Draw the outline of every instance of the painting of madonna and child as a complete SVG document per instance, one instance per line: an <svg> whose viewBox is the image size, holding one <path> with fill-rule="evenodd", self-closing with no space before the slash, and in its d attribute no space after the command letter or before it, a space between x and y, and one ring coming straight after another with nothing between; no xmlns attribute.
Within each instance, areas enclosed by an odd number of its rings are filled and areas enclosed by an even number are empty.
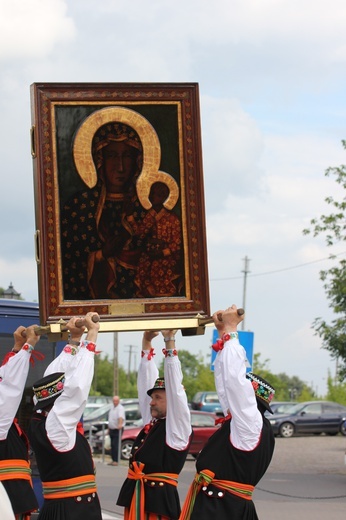
<svg viewBox="0 0 346 520"><path fill-rule="evenodd" d="M53 117L46 124L51 124L56 154L56 170L51 179L42 176L40 198L48 199L48 183L55 185L58 226L56 230L55 255L49 243L50 267L41 266L41 281L56 261L55 287L50 283L51 293L47 301L49 308L47 314L65 314L62 309L76 305L80 307L116 302L144 301L149 312L164 311L171 312L175 308L179 312L187 310L191 313L207 310L208 302L203 188L200 149L197 154L191 149L198 144L199 132L194 131L191 116L181 99L174 100L172 91L168 92L169 102L136 101L119 104L107 103L102 95L102 103L84 103L71 86L71 101L54 93ZM45 237L46 217L42 214L37 222ZM45 134L38 133L39 146L44 147ZM40 109L40 93L36 92L36 106ZM38 166L38 170L46 171L44 164ZM143 87L140 94L145 97L146 91Z"/></svg>
<svg viewBox="0 0 346 520"><path fill-rule="evenodd" d="M61 231L64 287L65 298L77 300L94 299L116 299L166 297L185 295L184 268L183 260L184 256L181 221L174 209L166 209L164 205L169 198L170 188L175 182L168 174L162 174L150 185L148 198L151 209L145 209L142 205L136 189L136 182L142 169L143 157L142 144L136 131L127 124L112 122L101 126L95 134L92 144L93 156L97 172L97 184L92 188L79 191L63 204L61 218ZM176 196L179 189L175 186Z"/></svg>

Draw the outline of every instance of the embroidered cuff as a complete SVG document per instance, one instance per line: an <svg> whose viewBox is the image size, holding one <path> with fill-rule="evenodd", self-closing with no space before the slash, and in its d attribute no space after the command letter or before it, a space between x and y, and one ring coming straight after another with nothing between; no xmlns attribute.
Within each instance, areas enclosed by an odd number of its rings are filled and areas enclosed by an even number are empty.
<svg viewBox="0 0 346 520"><path fill-rule="evenodd" d="M176 349L167 349L163 348L162 351L165 357L173 357L178 355Z"/></svg>
<svg viewBox="0 0 346 520"><path fill-rule="evenodd" d="M96 354L97 354L101 351L96 351L96 344L87 340L83 340L82 345L82 347L84 347L88 350L95 353Z"/></svg>
<svg viewBox="0 0 346 520"><path fill-rule="evenodd" d="M64 352L68 354L75 355L77 354L79 349L73 346L74 345L67 344L63 349Z"/></svg>
<svg viewBox="0 0 346 520"><path fill-rule="evenodd" d="M228 333L224 333L221 338L217 339L217 340L212 346L213 350L217 352L221 351L224 347L224 343L232 339L237 339L238 337L238 333L236 332L232 332Z"/></svg>
<svg viewBox="0 0 346 520"><path fill-rule="evenodd" d="M150 350L142 350L141 355L142 359L147 353L147 359L150 360L156 355L152 346Z"/></svg>
<svg viewBox="0 0 346 520"><path fill-rule="evenodd" d="M34 349L34 347L27 343L25 343L22 348L22 350L24 350L28 351L29 354L31 354L31 353Z"/></svg>

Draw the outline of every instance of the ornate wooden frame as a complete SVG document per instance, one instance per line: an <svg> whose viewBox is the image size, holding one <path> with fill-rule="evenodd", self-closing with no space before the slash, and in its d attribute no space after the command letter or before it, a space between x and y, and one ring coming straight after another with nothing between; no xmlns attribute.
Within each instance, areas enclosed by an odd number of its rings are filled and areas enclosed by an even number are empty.
<svg viewBox="0 0 346 520"><path fill-rule="evenodd" d="M41 324L55 323L60 319L65 320L71 315L82 315L89 311L99 312L102 320L109 321L180 317L209 316L209 295L201 140L198 84L122 83L34 83L31 87L32 126L31 131L35 200L36 235L36 257L38 272L40 315ZM143 145L143 166L137 180L136 188L139 201L147 211L150 207L148 199L150 186L154 181L163 179L166 184L170 184L170 195L164 205L169 211L176 206L181 223L183 250L183 293L165 297L144 297L88 299L64 299L62 246L61 223L61 210L63 202L81 186L93 186L96 181L95 167L91 160L91 136L100 126L109 121L119 121L136 128Z"/></svg>

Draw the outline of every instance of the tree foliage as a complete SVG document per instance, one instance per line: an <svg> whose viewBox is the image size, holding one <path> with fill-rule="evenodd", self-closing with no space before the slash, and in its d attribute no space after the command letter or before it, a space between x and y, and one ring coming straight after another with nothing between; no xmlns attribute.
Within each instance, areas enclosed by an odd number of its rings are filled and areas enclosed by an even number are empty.
<svg viewBox="0 0 346 520"><path fill-rule="evenodd" d="M344 259L330 269L321 271L320 275L329 303L330 308L332 308L335 315L335 319L328 323L321 317L316 318L313 323L313 327L322 340L322 345L324 349L328 350L333 358L339 360L338 367L338 373L340 381L346 379L346 260ZM339 200L329 196L324 199L332 208L332 213L310 220L311 228L302 230L305 235L312 233L314 237L324 234L327 246L346 241L346 165L342 165L338 167L330 167L325 172L325 176L335 176L335 179L342 189L343 197ZM344 140L342 144L346 150L346 141Z"/></svg>
<svg viewBox="0 0 346 520"><path fill-rule="evenodd" d="M268 358L262 361L260 353L254 353L253 371L270 382L276 390L275 401L288 401L292 400L300 402L310 400L324 398L346 405L346 383L342 385L332 381L330 375L328 381L328 396L318 396L311 387L296 376L289 376L284 373L274 374L270 371ZM215 391L214 374L210 367L210 362L204 360L202 355L195 356L185 350L179 350L179 357L181 361L183 374L183 383L190 402L197 391ZM91 395L113 395L113 361L106 356L102 358L96 357L95 374L92 387ZM119 394L121 398L137 397L137 388L136 384L137 374L134 370L128 374L123 367L119 366L118 376L119 386ZM163 362L158 369L163 376Z"/></svg>
<svg viewBox="0 0 346 520"><path fill-rule="evenodd" d="M275 389L275 400L278 401L300 401L299 402L316 399L317 397L312 388L307 385L296 376L288 376L286 373L272 374L268 367L269 363L267 358L263 363L260 359L260 353L254 353L253 372L270 382Z"/></svg>

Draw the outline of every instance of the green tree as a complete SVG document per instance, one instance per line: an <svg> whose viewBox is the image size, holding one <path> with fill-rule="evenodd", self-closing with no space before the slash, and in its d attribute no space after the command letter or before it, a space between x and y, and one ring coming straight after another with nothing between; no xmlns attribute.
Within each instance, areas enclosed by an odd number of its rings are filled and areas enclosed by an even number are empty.
<svg viewBox="0 0 346 520"><path fill-rule="evenodd" d="M322 347L330 352L332 358L339 360L338 371L340 382L346 378L346 260L341 260L338 265L334 266L330 269L321 271L320 274L329 303L329 307L332 308L336 317L329 324L321 317L316 318L313 323L313 327L322 340ZM330 196L324 199L332 208L332 213L328 215L323 215L319 218L315 218L311 220L311 229L304 229L302 233L307 234L312 233L314 237L324 233L327 246L331 246L339 242L346 241L346 196L345 194L341 200L337 200ZM328 168L325 172L326 176L334 176L337 183L342 187L344 195L346 192L346 164L341 166ZM342 140L342 145L346 150L346 141Z"/></svg>
<svg viewBox="0 0 346 520"><path fill-rule="evenodd" d="M185 350L179 350L179 358L181 362L183 377L183 384L189 401L191 401L194 395L199 391L215 391L214 376L209 364L205 364L204 358L201 353L196 356ZM163 360L160 366L160 373L163 374Z"/></svg>
<svg viewBox="0 0 346 520"><path fill-rule="evenodd" d="M90 395L98 395L111 396L113 392L113 362L109 361L107 354L105 357L95 356L95 363L94 376L90 393Z"/></svg>
<svg viewBox="0 0 346 520"><path fill-rule="evenodd" d="M261 353L255 353L253 363L253 372L262 377L272 384L275 389L275 400L278 401L292 401L290 400L301 402L303 401L316 399L316 396L312 388L307 385L296 376L289 376L285 373L281 373L276 375L271 372L268 367L269 363L269 360L261 361L260 357Z"/></svg>
<svg viewBox="0 0 346 520"><path fill-rule="evenodd" d="M94 376L90 393L90 395L98 395L113 396L113 387L114 373L113 360L109 360L107 354L103 357L95 356L95 365ZM121 398L137 397L137 373L133 371L128 374L120 364L118 371L119 394Z"/></svg>
<svg viewBox="0 0 346 520"><path fill-rule="evenodd" d="M346 406L346 383L341 383L335 382L329 372L327 386L328 384L328 393L326 397L327 400L333 401Z"/></svg>

